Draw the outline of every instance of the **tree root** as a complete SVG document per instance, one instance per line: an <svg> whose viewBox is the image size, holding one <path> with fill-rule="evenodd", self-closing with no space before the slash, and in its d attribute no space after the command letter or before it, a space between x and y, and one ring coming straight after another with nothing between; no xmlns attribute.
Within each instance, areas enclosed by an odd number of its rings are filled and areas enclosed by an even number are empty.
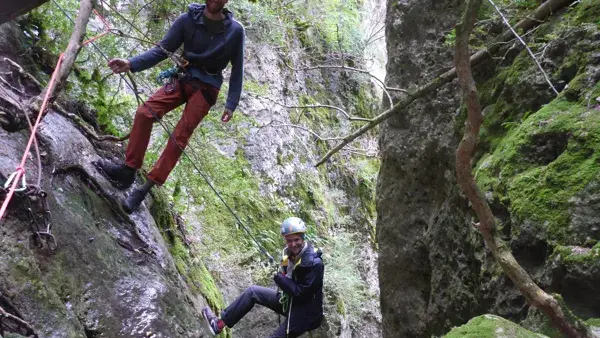
<svg viewBox="0 0 600 338"><path fill-rule="evenodd" d="M4 335L4 330L6 329L10 332L17 333L24 336L32 338L37 338L39 337L31 325L26 321L22 319L23 316L19 313L9 300L0 293L0 336ZM3 307L8 307L9 311L6 311Z"/></svg>
<svg viewBox="0 0 600 338"><path fill-rule="evenodd" d="M80 117L75 114L67 112L64 108L57 103L54 103L53 107L55 111L64 117L72 121L86 136L89 139L102 142L104 141L117 142L121 142L127 140L130 136L130 134L120 137L112 135L97 135L91 126Z"/></svg>

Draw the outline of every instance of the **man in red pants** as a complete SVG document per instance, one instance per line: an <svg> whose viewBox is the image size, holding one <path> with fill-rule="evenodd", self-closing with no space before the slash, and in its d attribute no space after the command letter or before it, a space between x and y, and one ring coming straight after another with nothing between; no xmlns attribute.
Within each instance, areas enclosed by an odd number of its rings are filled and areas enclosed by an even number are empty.
<svg viewBox="0 0 600 338"><path fill-rule="evenodd" d="M186 103L182 116L160 157L148 175L147 183L133 190L122 203L124 210L129 213L133 212L141 203L154 184L162 185L178 161L193 132L214 104L223 81L222 72L228 64L232 64L229 90L222 121L227 122L231 119L240 99L243 76L244 46L244 29L234 18L231 12L223 7L229 0L207 0L205 5L191 4L187 12L178 17L158 46L142 54L130 59L111 59L108 65L115 74L129 71L136 72L150 68L166 58L183 44L183 56L189 63L185 70L185 75L160 89L137 109L126 153L125 164L115 164L104 159L95 164L118 188L127 189L134 181L136 171L141 168L150 138L153 123L175 108Z"/></svg>

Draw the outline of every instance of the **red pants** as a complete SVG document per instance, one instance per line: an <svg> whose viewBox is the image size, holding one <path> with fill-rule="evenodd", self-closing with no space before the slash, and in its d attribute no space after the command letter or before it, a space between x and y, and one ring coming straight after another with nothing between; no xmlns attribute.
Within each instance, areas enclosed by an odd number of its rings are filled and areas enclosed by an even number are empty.
<svg viewBox="0 0 600 338"><path fill-rule="evenodd" d="M126 165L136 169L141 168L149 142L153 123L157 122L152 112L161 119L165 114L187 102L182 115L163 152L147 177L159 185L163 184L181 156L182 151L187 145L192 133L209 111L216 100L219 90L218 89L194 79L181 82L174 81L172 86L168 85L160 89L137 109L126 153ZM182 92L180 85L184 88ZM177 143L173 140L173 136Z"/></svg>

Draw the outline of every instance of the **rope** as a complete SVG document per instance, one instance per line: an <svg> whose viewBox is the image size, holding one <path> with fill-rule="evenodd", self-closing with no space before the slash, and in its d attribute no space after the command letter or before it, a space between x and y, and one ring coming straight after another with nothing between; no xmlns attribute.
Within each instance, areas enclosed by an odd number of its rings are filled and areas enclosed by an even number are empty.
<svg viewBox="0 0 600 338"><path fill-rule="evenodd" d="M26 147L19 166L14 173L10 175L6 185L11 184L7 195L0 209L0 221L1 221L5 213L9 203L17 189L16 187L20 178L22 178L23 187L26 185L25 178L25 164L31 147L35 139L35 135L40 124L44 112L45 112L50 101L50 93L54 91L54 88L57 84L57 77L61 67L64 57L64 52L60 54L60 55L49 83L39 112L33 127ZM89 43L92 43L99 38L107 34L110 30L105 30L103 33L84 42L81 46L85 46ZM106 22L104 18L95 10L96 15L104 22ZM75 22L69 18L71 22L75 25ZM67 13L63 9L63 13ZM11 182L11 177L13 178L12 183Z"/></svg>
<svg viewBox="0 0 600 338"><path fill-rule="evenodd" d="M197 162L192 159L192 158L176 140L168 127L163 120L159 118L153 110L142 99L144 107L152 114L155 119L174 142L190 162L194 168L200 175L214 193L241 227L252 240L262 253L268 258L270 263L275 263L275 260L251 233L248 227L244 224L240 218L227 203L217 189L213 185L208 177L196 164ZM138 93L134 88L136 87L135 82L132 76L130 76L131 84L123 74L119 74L128 87L133 91L137 99L141 101L141 98ZM110 60L106 54L91 40L91 44L107 62ZM67 12L58 4L56 0L52 1L73 24L74 22ZM189 147L190 152L194 152L192 147ZM113 28L112 31L116 31ZM135 27L131 24L132 27ZM154 43L152 44L159 45Z"/></svg>
<svg viewBox="0 0 600 338"><path fill-rule="evenodd" d="M25 163L30 149L41 120L44 111L45 111L49 101L49 97L52 90L56 83L58 73L64 57L64 53L61 53L50 81L40 110L33 128L19 166L14 173L9 176L9 181L6 183L10 183L10 177L14 177L14 179L7 195L0 209L0 221L1 221L16 189L19 180L23 175L23 183L25 183Z"/></svg>

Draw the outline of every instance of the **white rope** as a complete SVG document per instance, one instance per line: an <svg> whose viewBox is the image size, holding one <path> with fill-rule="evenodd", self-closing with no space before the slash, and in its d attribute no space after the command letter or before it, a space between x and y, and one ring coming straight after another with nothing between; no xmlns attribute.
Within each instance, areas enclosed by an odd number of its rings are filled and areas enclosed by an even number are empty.
<svg viewBox="0 0 600 338"><path fill-rule="evenodd" d="M559 93L551 82L547 74L542 67L531 50L526 43L512 27L506 18L500 10L492 0L488 0L492 5L501 17L509 29L515 36L525 48L539 69L543 75L546 81L557 96L559 95Z"/></svg>

